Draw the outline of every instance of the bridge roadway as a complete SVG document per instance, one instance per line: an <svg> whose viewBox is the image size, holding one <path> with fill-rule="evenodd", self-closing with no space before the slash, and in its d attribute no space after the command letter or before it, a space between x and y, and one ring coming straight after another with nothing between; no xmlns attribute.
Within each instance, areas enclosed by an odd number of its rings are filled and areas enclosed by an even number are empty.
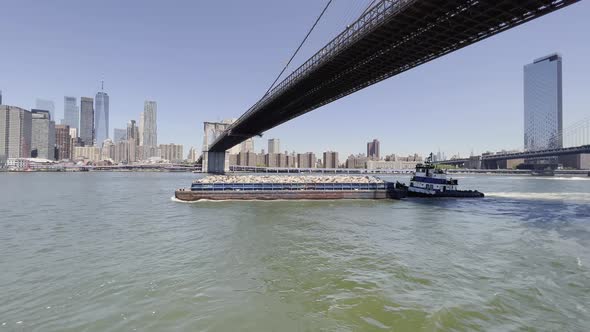
<svg viewBox="0 0 590 332"><path fill-rule="evenodd" d="M544 157L552 157L575 154L590 153L590 145L583 145L581 146L564 148L519 152L509 153L487 154L482 155L478 159L483 162L490 161L501 161L515 159L541 158ZM468 158L466 159L455 159L436 162L437 164L458 165L464 164L473 160Z"/></svg>
<svg viewBox="0 0 590 332"><path fill-rule="evenodd" d="M451 52L574 3L580 0L386 0L382 0L281 82L246 112L214 141L207 150L224 159L221 153L249 138L317 108L376 83ZM216 165L223 165L223 160L215 160Z"/></svg>

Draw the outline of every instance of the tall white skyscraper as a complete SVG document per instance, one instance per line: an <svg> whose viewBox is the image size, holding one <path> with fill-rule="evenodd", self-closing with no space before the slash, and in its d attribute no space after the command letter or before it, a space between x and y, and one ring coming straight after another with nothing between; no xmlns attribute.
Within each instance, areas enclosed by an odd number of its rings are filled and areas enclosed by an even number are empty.
<svg viewBox="0 0 590 332"><path fill-rule="evenodd" d="M558 54L552 54L547 56L537 59L532 63L524 66L524 146L526 151L531 151L554 148L561 148L563 143L562 138L562 57Z"/></svg>
<svg viewBox="0 0 590 332"><path fill-rule="evenodd" d="M280 153L280 140L275 138L273 139L269 139L268 142L268 153L271 154L276 153Z"/></svg>
<svg viewBox="0 0 590 332"><path fill-rule="evenodd" d="M239 145L240 147L240 152L245 152L243 153L250 152L254 152L254 139L252 138L250 138L246 140Z"/></svg>
<svg viewBox="0 0 590 332"><path fill-rule="evenodd" d="M140 120L140 140L143 147L144 154L143 159L157 156L157 103L154 101L145 101L144 106L144 111L141 115Z"/></svg>
<svg viewBox="0 0 590 332"><path fill-rule="evenodd" d="M103 142L109 137L109 98L108 94L104 92L104 81L101 85L101 91L96 94L95 101L95 111L94 113L95 117L94 121L95 129L96 146L102 146Z"/></svg>

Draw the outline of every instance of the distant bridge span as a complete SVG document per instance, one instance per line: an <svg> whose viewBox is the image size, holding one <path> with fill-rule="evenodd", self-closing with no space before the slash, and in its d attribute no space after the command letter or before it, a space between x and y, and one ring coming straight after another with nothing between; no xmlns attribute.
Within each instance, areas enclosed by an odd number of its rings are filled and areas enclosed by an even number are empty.
<svg viewBox="0 0 590 332"><path fill-rule="evenodd" d="M486 154L470 158L458 159L453 159L435 162L437 164L461 166L474 161L489 162L493 162L517 159L528 159L548 157L554 157L578 154L586 154L590 153L590 145L581 145L572 147L549 149L530 151L514 152L490 154Z"/></svg>
<svg viewBox="0 0 590 332"><path fill-rule="evenodd" d="M287 77L247 111L209 146L208 151L216 154L216 158L221 158L223 152L251 137L352 93L446 54L579 1L574 0L381 0L323 48ZM215 171L222 163L216 159L214 167L208 167L209 171Z"/></svg>

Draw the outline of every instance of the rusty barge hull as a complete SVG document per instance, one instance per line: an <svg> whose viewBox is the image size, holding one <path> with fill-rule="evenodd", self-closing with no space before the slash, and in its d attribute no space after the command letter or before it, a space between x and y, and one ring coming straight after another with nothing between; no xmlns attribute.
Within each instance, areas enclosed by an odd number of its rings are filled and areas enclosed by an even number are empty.
<svg viewBox="0 0 590 332"><path fill-rule="evenodd" d="M185 201L214 200L327 200L350 199L397 199L402 198L402 193L393 191L385 190L345 190L331 191L309 190L286 190L276 191L272 190L266 191L204 191L176 190L175 197L180 200Z"/></svg>

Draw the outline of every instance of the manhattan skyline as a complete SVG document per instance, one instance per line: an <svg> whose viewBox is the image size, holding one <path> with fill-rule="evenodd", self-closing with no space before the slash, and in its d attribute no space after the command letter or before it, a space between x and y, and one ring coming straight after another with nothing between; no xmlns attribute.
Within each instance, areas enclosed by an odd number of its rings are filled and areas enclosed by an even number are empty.
<svg viewBox="0 0 590 332"><path fill-rule="evenodd" d="M17 4L8 4L8 24L15 29L3 41L4 45L17 48L33 45L32 50L23 56L7 54L0 63L0 88L3 92L4 103L32 109L36 98L55 101L55 122L63 118L63 96L93 96L100 88L100 79L104 77L110 98L110 128L122 128L131 119L137 120L145 99L158 101L158 135L160 141L199 147L202 141L202 122L238 117L259 99L311 24L323 4L310 1L277 4L258 0L253 5L233 4L234 11L223 11L227 17L207 17L206 12L221 12L218 4L194 4L183 1L174 7L153 3L132 2L112 13L108 27L84 23L99 19L83 15L94 4L38 4L32 8L27 0ZM590 97L587 93L590 82L589 46L584 44L584 33L590 26L585 19L590 13L590 4L582 2L478 43L366 89L267 132L255 144L256 152L265 147L266 138L280 138L283 149L321 153L328 150L339 151L342 156L365 151L362 143L378 137L389 153L408 154L442 151L468 153L522 147L523 123L523 66L533 59L558 51L563 57L563 108L564 128L590 114ZM341 4L329 12L298 58L302 62L344 27L331 19L349 10ZM100 36L102 44L79 48L81 38ZM436 123L412 129L412 123L417 115L427 117ZM137 18L159 15L163 18L156 26L145 25ZM112 9L116 2L106 1L102 10ZM37 47L45 53L43 59L34 56ZM417 138L416 130L428 133ZM194 15L197 19L186 21L188 15ZM140 15L130 15L138 10ZM233 22L225 25L222 20Z"/></svg>

